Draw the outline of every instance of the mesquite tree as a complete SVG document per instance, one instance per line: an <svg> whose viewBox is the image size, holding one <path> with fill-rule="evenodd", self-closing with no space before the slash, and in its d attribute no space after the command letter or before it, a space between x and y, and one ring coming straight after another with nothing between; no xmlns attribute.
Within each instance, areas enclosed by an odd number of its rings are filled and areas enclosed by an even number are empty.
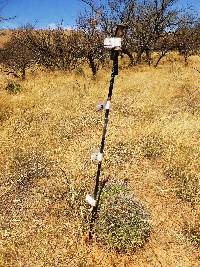
<svg viewBox="0 0 200 267"><path fill-rule="evenodd" d="M136 0L111 0L102 2L98 0L96 4L94 1L84 0L82 1L89 5L91 9L93 14L95 14L95 18L98 24L98 28L100 32L105 34L107 36L113 36L115 33L115 26L118 24L122 24L122 23L127 26L127 30L128 28L130 33L131 30L130 23L132 19L134 13L134 9ZM126 34L123 39L123 43L122 50L124 54L128 55L128 56L130 60L130 65L133 65L134 59L132 54L133 50L133 48L130 37L130 35L131 34Z"/></svg>
<svg viewBox="0 0 200 267"><path fill-rule="evenodd" d="M158 66L162 59L164 57L170 52L176 49L176 34L175 32L172 32L168 33L163 33L163 34L157 41L154 47L154 50L157 54L157 58L156 56L154 67L156 68Z"/></svg>
<svg viewBox="0 0 200 267"><path fill-rule="evenodd" d="M198 54L200 49L200 24L198 23L194 23L194 25L186 25L182 24L177 30L176 35L176 47L180 54L183 55L186 66L188 63L188 57L195 54Z"/></svg>
<svg viewBox="0 0 200 267"><path fill-rule="evenodd" d="M99 27L99 23L95 16L92 12L86 12L81 14L80 14L77 19L77 27L79 31L79 44L77 48L83 59L86 59L92 71L94 77L96 75L100 65L103 65L106 59L106 54L104 51L103 42L104 34L100 31Z"/></svg>
<svg viewBox="0 0 200 267"><path fill-rule="evenodd" d="M14 74L14 76L24 79L26 78L26 73L27 69L36 64L37 60L36 54L30 49L27 47L26 40L23 30L18 30L13 32L10 39L7 43L6 43L1 51L0 58L0 62L4 68L4 71L8 74Z"/></svg>
<svg viewBox="0 0 200 267"><path fill-rule="evenodd" d="M77 53L76 43L76 39L70 31L65 31L61 26L56 29L52 30L36 30L29 28L25 29L24 33L26 37L26 43L29 48L36 54L38 59L38 63L46 68L54 70L55 69L66 70L70 70L75 68L77 60L76 51Z"/></svg>
<svg viewBox="0 0 200 267"><path fill-rule="evenodd" d="M135 14L134 18L132 22L132 32L133 30L132 37L133 41L136 45L136 51L137 55L136 59L136 63L140 63L143 54L145 53L149 66L151 63L151 53L154 49L156 44L160 38L163 38L163 33L172 30L176 24L178 20L178 12L174 6L173 6L176 0L151 0L138 3L135 10Z"/></svg>
<svg viewBox="0 0 200 267"><path fill-rule="evenodd" d="M173 34L169 35L170 40L167 40L167 33L172 33L176 32L177 28L182 22L187 10L179 10L176 5L177 0L148 0L144 1L136 0L111 0L101 1L83 0L90 8L92 13L96 15L96 19L98 23L98 30L109 35L113 35L114 24L123 23L127 25L127 32L123 41L123 45L122 49L123 53L128 55L130 60L130 65L142 62L141 61L144 54L149 65L152 63L151 54L154 50L159 51L159 57L156 63L157 66L161 59L161 58L165 56L167 52L174 48L174 43L171 37L175 37ZM161 50L160 54L159 46Z"/></svg>

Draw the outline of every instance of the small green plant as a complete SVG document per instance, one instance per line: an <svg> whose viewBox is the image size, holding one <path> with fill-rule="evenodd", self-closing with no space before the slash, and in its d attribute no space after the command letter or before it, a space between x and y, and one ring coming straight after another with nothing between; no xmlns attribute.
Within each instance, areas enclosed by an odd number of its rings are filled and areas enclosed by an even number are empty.
<svg viewBox="0 0 200 267"><path fill-rule="evenodd" d="M142 204L138 200L137 201L125 182L121 181L110 181L105 187L102 193L100 204L100 209L98 214L98 218L96 224L96 235L97 241L117 251L122 252L127 252L133 250L144 245L145 241L148 239L150 232L149 216L146 210Z"/></svg>
<svg viewBox="0 0 200 267"><path fill-rule="evenodd" d="M13 81L10 81L6 87L6 89L9 93L14 94L16 94L20 92L22 88L20 84Z"/></svg>

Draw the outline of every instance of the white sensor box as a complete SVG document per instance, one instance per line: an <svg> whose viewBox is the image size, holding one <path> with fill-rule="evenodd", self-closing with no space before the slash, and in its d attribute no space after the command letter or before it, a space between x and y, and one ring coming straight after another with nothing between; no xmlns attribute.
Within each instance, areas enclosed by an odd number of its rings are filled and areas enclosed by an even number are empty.
<svg viewBox="0 0 200 267"><path fill-rule="evenodd" d="M121 38L115 37L111 37L113 38L105 38L104 43L104 47L110 49L118 47L121 47Z"/></svg>

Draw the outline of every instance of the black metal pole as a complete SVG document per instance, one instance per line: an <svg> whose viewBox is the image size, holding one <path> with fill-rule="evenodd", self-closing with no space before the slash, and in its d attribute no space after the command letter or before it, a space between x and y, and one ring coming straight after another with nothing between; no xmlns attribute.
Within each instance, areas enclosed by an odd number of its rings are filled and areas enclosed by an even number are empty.
<svg viewBox="0 0 200 267"><path fill-rule="evenodd" d="M111 101L113 88L115 76L118 75L118 61L119 51L115 51L114 48L111 52L111 57L113 61L113 64L111 76L109 90L107 100L108 101L106 102ZM107 131L107 127L109 119L109 113L110 109L109 108L105 110L104 123L104 124L101 143L100 148L100 152L102 155L104 150L105 144L105 140ZM98 191L100 174L101 174L101 167L102 163L103 162L99 161L98 166L96 177L96 182L94 192L94 199L96 199Z"/></svg>
<svg viewBox="0 0 200 267"><path fill-rule="evenodd" d="M98 210L98 206L100 198L101 193L103 189L104 185L100 187L100 179L102 162L101 159L98 163L98 167L97 169L95 186L94 193L94 199L96 200L96 204L92 209L92 213L90 222L89 233L89 239L92 239L92 233ZM119 51L112 48L111 53L111 59L113 60L113 64L110 82L107 100L107 104L111 102L112 95L115 77L118 73L118 61ZM100 149L100 153L103 154L105 145L105 141L106 137L107 129L109 118L110 105L108 104L108 106L106 105L105 109L104 124Z"/></svg>

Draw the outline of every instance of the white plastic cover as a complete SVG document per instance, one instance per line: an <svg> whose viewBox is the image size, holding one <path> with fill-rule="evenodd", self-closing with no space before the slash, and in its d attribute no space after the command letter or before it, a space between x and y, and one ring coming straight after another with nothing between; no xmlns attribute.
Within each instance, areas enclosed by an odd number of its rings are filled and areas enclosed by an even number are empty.
<svg viewBox="0 0 200 267"><path fill-rule="evenodd" d="M91 195L87 194L86 197L86 202L92 206L93 207L97 206L96 205L96 201Z"/></svg>
<svg viewBox="0 0 200 267"><path fill-rule="evenodd" d="M111 103L110 101L107 101L105 107L106 110L110 109Z"/></svg>
<svg viewBox="0 0 200 267"><path fill-rule="evenodd" d="M116 37L113 37L109 38L105 38L104 43L104 47L106 48L113 49L111 48L121 47L121 38Z"/></svg>
<svg viewBox="0 0 200 267"><path fill-rule="evenodd" d="M102 161L103 157L103 154L99 152L94 152L93 154L92 152L91 159L93 161L98 161L98 162Z"/></svg>

